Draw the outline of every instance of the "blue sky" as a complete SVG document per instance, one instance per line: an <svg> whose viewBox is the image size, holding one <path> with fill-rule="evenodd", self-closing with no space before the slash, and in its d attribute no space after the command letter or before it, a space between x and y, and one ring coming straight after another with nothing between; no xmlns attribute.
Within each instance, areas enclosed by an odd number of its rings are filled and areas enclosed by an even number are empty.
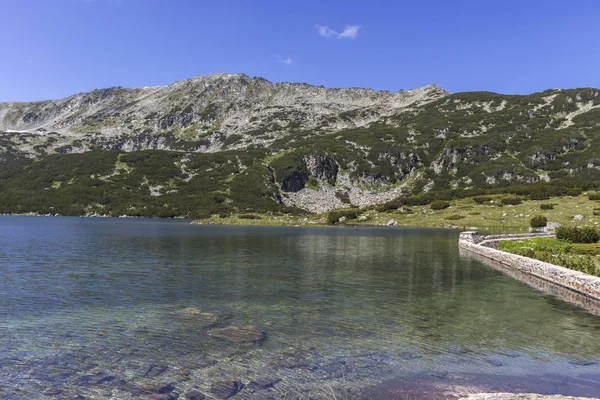
<svg viewBox="0 0 600 400"><path fill-rule="evenodd" d="M304 82L332 87L369 87L394 91L435 83L452 92L482 90L510 93L529 93L549 88L600 87L600 0L511 0L327 1L303 0L0 0L0 101L50 99L98 88L117 86L131 87L168 84L189 77L219 72L241 72L275 81Z"/></svg>

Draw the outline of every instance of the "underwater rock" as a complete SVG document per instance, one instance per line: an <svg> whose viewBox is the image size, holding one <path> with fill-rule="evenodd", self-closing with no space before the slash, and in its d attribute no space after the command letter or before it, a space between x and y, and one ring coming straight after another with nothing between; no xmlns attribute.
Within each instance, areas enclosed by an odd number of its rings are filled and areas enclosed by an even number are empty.
<svg viewBox="0 0 600 400"><path fill-rule="evenodd" d="M589 366L597 364L596 362L588 360L571 360L570 359L569 364L580 366Z"/></svg>
<svg viewBox="0 0 600 400"><path fill-rule="evenodd" d="M250 382L248 386L249 389L260 390L262 390L274 387L275 385L281 381L281 379L279 378L259 378Z"/></svg>
<svg viewBox="0 0 600 400"><path fill-rule="evenodd" d="M204 312L196 308L192 307L187 307L178 311L178 314L183 317L189 318L193 318L195 321L199 321L207 323L214 323L218 322L219 318L218 314L208 312Z"/></svg>
<svg viewBox="0 0 600 400"><path fill-rule="evenodd" d="M164 394L151 394L141 397L142 400L177 400L180 396L176 393L166 393Z"/></svg>
<svg viewBox="0 0 600 400"><path fill-rule="evenodd" d="M204 394L197 390L193 389L185 393L183 397L186 400L203 400L207 397Z"/></svg>
<svg viewBox="0 0 600 400"><path fill-rule="evenodd" d="M225 400L234 396L245 387L242 383L235 381L221 381L216 383L211 387L210 391L213 396L219 399Z"/></svg>
<svg viewBox="0 0 600 400"><path fill-rule="evenodd" d="M406 360L412 360L421 359L422 357L421 355L415 354L408 352L401 352L397 354L401 359Z"/></svg>
<svg viewBox="0 0 600 400"><path fill-rule="evenodd" d="M300 358L286 358L288 359L283 359L271 361L269 364L276 367L280 368L295 369L301 368L310 369L315 369L316 367L310 365L310 364L307 360Z"/></svg>
<svg viewBox="0 0 600 400"><path fill-rule="evenodd" d="M266 336L265 332L253 326L230 326L223 328L216 328L207 332L210 336L226 340L235 343L248 343L259 342L265 340Z"/></svg>
<svg viewBox="0 0 600 400"><path fill-rule="evenodd" d="M105 377L100 379L95 382L95 384L104 384L115 380L117 378L114 376L107 376Z"/></svg>
<svg viewBox="0 0 600 400"><path fill-rule="evenodd" d="M491 365L496 367L503 366L503 363L497 360L491 359L487 359L486 362L487 363Z"/></svg>
<svg viewBox="0 0 600 400"><path fill-rule="evenodd" d="M185 363L185 368L192 369L200 369L207 368L213 366L217 364L217 360L192 360Z"/></svg>
<svg viewBox="0 0 600 400"><path fill-rule="evenodd" d="M143 377L148 378L152 378L157 377L163 374L168 368L167 366L161 365L152 364L143 376Z"/></svg>
<svg viewBox="0 0 600 400"><path fill-rule="evenodd" d="M136 397L140 397L145 396L145 398L152 398L147 396L158 395L171 395L171 397L178 398L178 394L172 393L176 388L171 384L165 385L153 385L155 384L138 385L128 384L120 389L126 390ZM164 397L162 398L169 399L169 397L162 396ZM156 397L157 399L162 397Z"/></svg>

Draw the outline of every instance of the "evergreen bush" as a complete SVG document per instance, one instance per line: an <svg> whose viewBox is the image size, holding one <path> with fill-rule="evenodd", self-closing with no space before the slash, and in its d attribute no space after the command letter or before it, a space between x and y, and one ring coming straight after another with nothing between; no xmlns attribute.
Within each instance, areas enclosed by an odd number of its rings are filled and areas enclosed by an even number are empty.
<svg viewBox="0 0 600 400"><path fill-rule="evenodd" d="M547 224L547 218L544 216L537 215L539 216L534 216L530 221L530 226L533 228L541 228L546 226Z"/></svg>
<svg viewBox="0 0 600 400"><path fill-rule="evenodd" d="M600 239L600 233L596 229L589 227L580 228L576 227L559 227L556 232L556 236L558 240L563 240L574 243L597 243Z"/></svg>
<svg viewBox="0 0 600 400"><path fill-rule="evenodd" d="M329 212L327 218L328 222L332 224L339 222L340 218L344 217L348 220L355 219L361 214L361 210L357 208L347 209L334 210Z"/></svg>
<svg viewBox="0 0 600 400"><path fill-rule="evenodd" d="M478 196L473 198L473 199L477 204L481 204L488 203L491 201L492 201L492 197L488 196Z"/></svg>
<svg viewBox="0 0 600 400"><path fill-rule="evenodd" d="M519 197L505 197L501 199L501 202L506 205L518 205L522 203L522 199Z"/></svg>
<svg viewBox="0 0 600 400"><path fill-rule="evenodd" d="M440 200L436 200L430 203L430 208L433 210L442 210L447 208L450 207L450 203L447 201Z"/></svg>

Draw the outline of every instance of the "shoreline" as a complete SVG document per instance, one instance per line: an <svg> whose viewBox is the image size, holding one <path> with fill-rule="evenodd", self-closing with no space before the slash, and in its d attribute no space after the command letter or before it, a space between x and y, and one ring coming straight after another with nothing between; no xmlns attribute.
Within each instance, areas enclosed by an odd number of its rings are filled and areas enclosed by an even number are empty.
<svg viewBox="0 0 600 400"><path fill-rule="evenodd" d="M501 202L502 196L490 196L491 200L485 203L480 203L471 198L456 199L449 202L446 208L440 210L434 209L429 205L383 209L378 206L351 209L356 212L351 218L341 217L333 223L328 219L328 213L317 214L303 213L256 212L249 210L220 216L215 214L201 219L183 215L167 218L147 216L134 216L124 215L116 216L91 212L86 215L72 216L86 218L161 219L189 220L191 224L208 225L280 226L369 226L405 228L432 228L458 230L472 230L502 233L525 233L529 231L530 219L536 216L542 216L565 227L570 225L600 227L600 202L589 199L586 194L574 197L565 196L542 200L526 200L516 205L506 205ZM16 216L41 216L52 217L64 215L28 213L2 214ZM540 206L549 204L553 205L549 210Z"/></svg>

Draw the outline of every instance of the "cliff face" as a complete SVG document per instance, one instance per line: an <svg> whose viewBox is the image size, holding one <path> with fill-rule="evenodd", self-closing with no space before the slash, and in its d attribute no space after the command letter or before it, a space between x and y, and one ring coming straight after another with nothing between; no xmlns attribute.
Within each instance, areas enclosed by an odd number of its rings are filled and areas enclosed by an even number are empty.
<svg viewBox="0 0 600 400"><path fill-rule="evenodd" d="M203 208L215 210L265 210L287 206L318 212L351 205L363 206L385 202L402 195L438 190L481 188L571 180L600 181L600 90L589 88L547 91L524 96L477 92L450 94L435 85L395 93L358 88L332 89L304 84L276 83L239 74L221 74L187 79L169 86L133 89L113 88L75 95L61 100L27 103L0 103L0 157L9 167L30 158L42 162L51 173L32 166L26 176L6 167L0 182L0 202L2 191L25 196L21 189L29 179L40 179L27 196L36 196L38 190L68 194L65 204L77 203L75 187L102 188L104 195L117 193L145 204L165 200L156 208L171 215L194 195ZM72 160L98 166L68 170ZM88 199L104 206L106 199ZM3 200L14 203L20 200L11 197ZM127 211L128 204L118 209Z"/></svg>

